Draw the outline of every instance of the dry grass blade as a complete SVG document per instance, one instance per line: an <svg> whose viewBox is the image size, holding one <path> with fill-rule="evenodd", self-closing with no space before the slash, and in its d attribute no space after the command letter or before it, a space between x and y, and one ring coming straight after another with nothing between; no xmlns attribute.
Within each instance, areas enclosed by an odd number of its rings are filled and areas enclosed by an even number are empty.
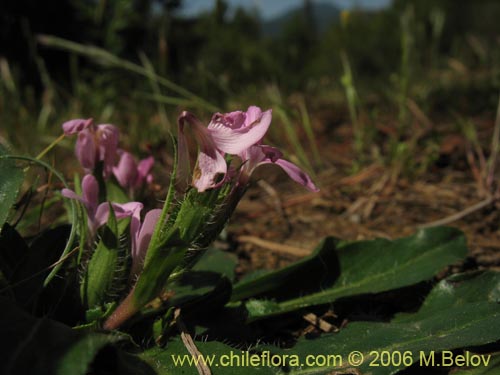
<svg viewBox="0 0 500 375"><path fill-rule="evenodd" d="M212 375L211 370L203 360L203 356L196 346L193 340L186 327L180 318L180 310L179 308L174 311L174 318L179 329L181 333L181 338L186 348L193 358L196 359L195 364L200 375Z"/></svg>
<svg viewBox="0 0 500 375"><path fill-rule="evenodd" d="M304 315L303 314L303 319L317 327L324 332L327 332L338 331L338 328L337 328L323 319L312 313L308 313Z"/></svg>
<svg viewBox="0 0 500 375"><path fill-rule="evenodd" d="M442 219L425 224L421 225L420 228L426 228L440 226L449 224L460 219L491 204L495 201L495 197L489 195L489 197L457 213Z"/></svg>
<svg viewBox="0 0 500 375"><path fill-rule="evenodd" d="M302 257L309 255L312 251L301 248L293 246L281 244L269 241L253 236L247 236L239 236L236 240L242 243L249 243L275 252L287 254Z"/></svg>

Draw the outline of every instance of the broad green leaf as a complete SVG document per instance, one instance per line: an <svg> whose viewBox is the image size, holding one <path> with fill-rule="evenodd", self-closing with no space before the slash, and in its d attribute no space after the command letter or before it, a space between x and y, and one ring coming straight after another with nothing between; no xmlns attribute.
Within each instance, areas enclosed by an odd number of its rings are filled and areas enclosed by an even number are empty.
<svg viewBox="0 0 500 375"><path fill-rule="evenodd" d="M29 310L33 307L41 303L38 298L43 289L43 281L50 271L50 266L59 259L60 254L65 247L71 230L70 225L64 225L44 231L39 234L31 241L29 249L12 276L11 281L16 298L18 304ZM69 282L69 277L63 281ZM46 295L50 290L46 290ZM21 249L16 248L17 252ZM54 286L51 291L56 287Z"/></svg>
<svg viewBox="0 0 500 375"><path fill-rule="evenodd" d="M189 374L198 375L195 360L206 364L211 370L213 374L226 374L230 375L235 374L276 374L276 369L271 367L245 365L248 357L242 349L233 348L220 342L203 342L199 341L195 343L202 356L193 358L180 339L174 339L168 343L165 348L156 348L148 349L139 356L149 363L156 371L158 375L183 374Z"/></svg>
<svg viewBox="0 0 500 375"><path fill-rule="evenodd" d="M500 373L500 356L497 352L496 354L492 355L490 360L488 366L476 366L465 369L458 370L453 372L453 375L496 375ZM478 353L472 353L475 354L480 354Z"/></svg>
<svg viewBox="0 0 500 375"><path fill-rule="evenodd" d="M267 301L263 302L252 300L247 304L250 320L258 319L273 315L292 311L311 306L330 303L342 297L371 293L377 293L407 286L431 279L434 275L447 266L463 259L467 253L464 235L458 229L443 227L421 230L413 236L392 241L383 239L346 243L339 245L337 251L339 261L340 275L333 285L318 292L280 302ZM296 273L295 278L301 279L302 275Z"/></svg>
<svg viewBox="0 0 500 375"><path fill-rule="evenodd" d="M171 295L163 304L161 309L176 308L188 309L190 311L201 311L201 308L205 314L215 308L221 308L227 303L231 294L231 280L227 277L234 277L234 269L236 265L236 260L233 254L229 254L219 250L211 248L207 250L193 268L184 272L173 281L169 282L166 287L167 293ZM141 312L146 315L157 314L157 310L153 309L145 309ZM171 321L171 316L165 319L158 320L156 324L161 327L161 331L165 331L162 320Z"/></svg>
<svg viewBox="0 0 500 375"><path fill-rule="evenodd" d="M117 335L106 335L98 333L84 334L60 323L46 318L36 318L28 314L11 303L8 299L0 297L0 333L0 349L2 353L2 361L0 361L0 374L45 374L68 375L84 375L90 373L99 373L110 366L114 368L123 368L125 363L132 363L124 358L127 356L112 348L105 361L95 361L101 351L122 338ZM140 373L151 374L151 370ZM144 369L150 368L143 363ZM126 371L120 373L131 373Z"/></svg>
<svg viewBox="0 0 500 375"><path fill-rule="evenodd" d="M139 356L149 362L160 375L175 373L196 374L195 360L206 363L214 374L282 373L301 374L359 373L377 375L395 374L401 369L413 364L425 371L425 361L432 361L433 352L435 364L445 365L449 362L441 362L439 353L444 352L446 359L463 353L457 349L497 342L500 338L500 272L485 272L464 274L443 280L435 286L418 312L409 314L400 314L389 323L371 322L351 322L338 333L324 335L316 339L301 338L293 348L285 349L263 345L254 347L248 352L217 342L194 342L202 357L193 358L179 339L172 340L165 348L153 348L147 350ZM500 362L497 357L482 353L482 359L488 366L467 370L464 374L478 375L495 374ZM352 366L349 362L349 354L356 351L364 358L358 366ZM255 366L251 366L248 358L253 355L262 358L275 358L267 360L256 360ZM383 361L380 353L396 353L388 364L386 357ZM266 367L271 362L277 365Z"/></svg>
<svg viewBox="0 0 500 375"><path fill-rule="evenodd" d="M167 306L175 307L198 306L202 307L204 311L210 310L216 306L221 307L230 300L231 288L231 282L223 275L207 271L188 271L180 276L178 280L168 284L167 290L173 292L173 296L167 301Z"/></svg>
<svg viewBox="0 0 500 375"><path fill-rule="evenodd" d="M264 273L251 278L247 278L234 286L231 301L237 301L281 288L294 289L299 295L303 291L306 284L312 285L317 289L331 282L338 274L339 263L335 251L337 240L331 237L326 237L312 254L288 266L276 271Z"/></svg>
<svg viewBox="0 0 500 375"><path fill-rule="evenodd" d="M193 268L182 274L178 280L168 284L168 290L173 291L173 297L169 299L168 305L178 307L195 304L204 303L205 310L210 306L216 305L220 306L228 301L231 291L231 285L230 281L234 278L234 270L236 266L236 260L234 255L212 248L207 250Z"/></svg>
<svg viewBox="0 0 500 375"><path fill-rule="evenodd" d="M4 146L0 145L0 223L0 232L2 229L3 225L7 220L10 210L16 199L24 178L24 175L22 169L18 168L14 160L1 157L8 153Z"/></svg>
<svg viewBox="0 0 500 375"><path fill-rule="evenodd" d="M19 266L26 258L29 252L29 248L25 241L15 229L6 222L0 234L0 268L5 278L11 282L14 275Z"/></svg>
<svg viewBox="0 0 500 375"><path fill-rule="evenodd" d="M208 271L217 273L221 275L225 276L232 281L234 278L234 271L237 264L237 259L235 255L224 251L219 250L215 248L209 248L197 262L192 269L195 271Z"/></svg>
<svg viewBox="0 0 500 375"><path fill-rule="evenodd" d="M460 277L451 277L442 281L435 286L417 313L399 315L389 323L369 322L352 322L338 333L325 335L313 340L302 338L292 349L270 349L277 354L296 354L303 362L307 356L325 356L331 354L339 355L341 359L336 365L324 366L315 365L291 368L291 374L325 374L340 370L344 371L355 370L348 362L349 353L359 351L364 359L361 365L357 367L358 371L375 375L393 374L413 362L418 366L432 360L433 352L435 363L443 367L450 362L440 362L439 352L445 351L447 358L451 355L450 350L487 344L500 340L500 306L499 302L500 284L500 273L496 272L479 273L465 274ZM392 362L381 365L381 352L398 353L412 352L406 356L410 358L406 364ZM484 361L488 361L488 354L483 354Z"/></svg>

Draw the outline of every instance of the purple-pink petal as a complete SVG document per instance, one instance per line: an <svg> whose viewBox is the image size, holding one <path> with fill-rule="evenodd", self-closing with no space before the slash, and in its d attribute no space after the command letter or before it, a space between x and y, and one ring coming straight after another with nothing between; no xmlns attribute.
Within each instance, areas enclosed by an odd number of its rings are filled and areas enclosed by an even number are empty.
<svg viewBox="0 0 500 375"><path fill-rule="evenodd" d="M87 170L93 170L96 164L97 146L96 146L94 134L87 128L79 132L76 144L75 150L76 156L83 168Z"/></svg>
<svg viewBox="0 0 500 375"><path fill-rule="evenodd" d="M122 152L118 165L112 169L113 173L116 178L121 187L128 188L134 186L138 176L137 170L138 168L133 156L127 152Z"/></svg>
<svg viewBox="0 0 500 375"><path fill-rule="evenodd" d="M155 157L151 156L150 157L140 160L137 167L138 177L137 175L138 180L136 184L139 185L146 181L149 185L152 181L153 176L150 173L151 170L154 164L154 158Z"/></svg>
<svg viewBox="0 0 500 375"><path fill-rule="evenodd" d="M224 183L227 170L227 164L223 155L216 151L213 156L209 155L204 152L199 152L197 169L195 172L195 177L193 183L199 192L202 192L208 189L220 187ZM220 181L216 181L222 174Z"/></svg>
<svg viewBox="0 0 500 375"><path fill-rule="evenodd" d="M90 118L88 119L74 119L63 123L62 128L63 130L65 135L73 135L78 133L92 125L92 119Z"/></svg>
<svg viewBox="0 0 500 375"><path fill-rule="evenodd" d="M146 213L141 227L137 237L137 247L133 253L132 251L132 257L135 257L140 263L144 260L148 247L156 225L158 221L162 211L161 209L153 209Z"/></svg>
<svg viewBox="0 0 500 375"><path fill-rule="evenodd" d="M85 203L84 202L83 198L79 196L73 191L69 189L65 188L61 190L61 193L62 195L67 198L77 200L83 203Z"/></svg>
<svg viewBox="0 0 500 375"><path fill-rule="evenodd" d="M194 115L187 111L183 111L179 116L177 121L178 125L177 154L177 163L176 182L178 190L184 190L187 188L190 175L190 162L189 153L186 136L184 132L184 127L186 123L191 124L197 125L199 121Z"/></svg>
<svg viewBox="0 0 500 375"><path fill-rule="evenodd" d="M107 223L107 222L109 218L109 202L103 202L97 206L97 208L93 217L89 217L89 223L91 227L91 231L94 233L96 232L98 228Z"/></svg>
<svg viewBox="0 0 500 375"><path fill-rule="evenodd" d="M109 124L102 124L97 126L97 138L99 146L99 156L100 160L104 162L104 174L107 178L111 173L117 157L117 153L119 137L119 132L117 127L113 125Z"/></svg>
<svg viewBox="0 0 500 375"><path fill-rule="evenodd" d="M268 110L264 112L258 107L256 106L251 106L247 109L246 113L245 126L249 126L255 122L258 121L262 121L264 122L268 121L270 125L272 114L271 110Z"/></svg>
<svg viewBox="0 0 500 375"><path fill-rule="evenodd" d="M268 164L275 164L279 166L287 173L290 178L310 190L316 192L319 190L312 181L308 174L303 171L294 164L286 160L282 159L282 153L275 147L264 145L256 145L246 150L239 156L243 159L243 164L241 173L240 182L246 183L249 177L259 165Z"/></svg>
<svg viewBox="0 0 500 375"><path fill-rule="evenodd" d="M131 221L130 225L131 229L131 232L136 233L140 226L140 213L143 207L143 204L139 202L129 202L124 204L111 203L112 208L114 213L117 220L129 217L131 217ZM95 215L92 219L92 223L95 231L96 230L103 225L106 224L109 218L109 202L103 202L97 207ZM134 238L132 235L132 243L134 247Z"/></svg>
<svg viewBox="0 0 500 375"><path fill-rule="evenodd" d="M218 149L224 152L234 155L239 154L250 147L260 142L268 130L271 122L271 118L272 114L271 109L260 114L257 112L261 110L256 107L250 107L251 112L249 118L251 122L246 120L237 126L233 119L236 115L230 115L233 117L228 120L225 116L214 117L208 128L213 141Z"/></svg>
<svg viewBox="0 0 500 375"><path fill-rule="evenodd" d="M143 207L143 204L139 202L131 202L119 205L116 205L125 211L125 216L131 216L130 228L132 247L131 245L132 251L132 257L135 249L137 249L137 234L140 228L140 213Z"/></svg>
<svg viewBox="0 0 500 375"><path fill-rule="evenodd" d="M288 175L291 179L302 185L308 189L314 192L318 192L319 190L315 185L308 174L304 172L294 164L284 159L280 159L275 162L275 164L281 167Z"/></svg>
<svg viewBox="0 0 500 375"><path fill-rule="evenodd" d="M82 181L82 197L90 216L94 214L98 204L99 198L99 188L98 183L95 177L91 174L87 174Z"/></svg>

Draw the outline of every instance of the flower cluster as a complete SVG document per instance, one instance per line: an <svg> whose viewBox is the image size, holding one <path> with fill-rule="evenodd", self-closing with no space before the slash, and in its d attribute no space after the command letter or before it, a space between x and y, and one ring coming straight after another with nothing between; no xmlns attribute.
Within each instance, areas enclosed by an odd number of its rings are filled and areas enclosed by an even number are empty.
<svg viewBox="0 0 500 375"><path fill-rule="evenodd" d="M119 132L115 125L107 124L101 124L96 126L91 119L76 119L65 122L62 126L65 136L77 135L77 140L75 150L76 156L86 173L93 173L100 162L102 166L103 177L107 179L112 175L114 175L119 184L124 188L131 189L136 189L142 186L145 182L152 183L152 175L150 172L154 164L154 157L149 157L137 163L134 158L130 153L118 148L119 136Z"/></svg>
<svg viewBox="0 0 500 375"><path fill-rule="evenodd" d="M154 158L151 156L137 163L132 154L118 148L119 138L119 132L116 126L109 124L95 125L92 119L76 119L65 122L62 126L65 136L77 135L75 153L77 158L87 174L83 178L81 186L82 196L77 195L74 191L67 189L62 189L62 196L80 201L85 207L90 238L94 238L99 228L107 223L111 207L117 219L130 218L130 230L132 266L132 274L137 274L143 261L148 245L161 210L154 209L146 213L142 224L140 215L143 208L143 203L133 201L121 204L104 201L100 203L98 179L106 180L113 175L120 186L130 192L141 187L145 183L152 183L153 178L150 172L154 164Z"/></svg>
<svg viewBox="0 0 500 375"><path fill-rule="evenodd" d="M129 230L131 264L129 274L130 287L128 294L104 324L105 329L116 328L162 292L166 285L195 263L214 239L219 235L247 188L251 175L261 164L276 164L293 180L315 193L318 189L309 176L296 165L284 159L282 153L276 148L263 144L263 139L271 123L272 111L252 106L245 111L214 114L207 127L190 112L182 112L178 119L177 158L177 173L172 178L168 196L162 209L153 209L147 212L141 221L142 203L133 201L125 203L108 202L106 191L111 175L130 197L134 190L152 181L151 171L154 161L153 156L137 162L131 154L118 148L118 129L110 124L94 125L92 120L71 120L62 125L66 135L77 134L76 155L87 174L82 181L81 196L67 188L62 191L63 196L80 201L85 208L91 241L95 239L98 231L109 219L111 210L117 220L130 219ZM90 305L102 304L112 282L105 278L95 277L90 279L93 284L84 288ZM191 170L186 130L190 125L199 147L195 169ZM101 259L93 253L88 267L92 266ZM174 186L180 194L173 200ZM121 269L121 264L115 263L115 269ZM116 258L111 257L108 262L116 262Z"/></svg>

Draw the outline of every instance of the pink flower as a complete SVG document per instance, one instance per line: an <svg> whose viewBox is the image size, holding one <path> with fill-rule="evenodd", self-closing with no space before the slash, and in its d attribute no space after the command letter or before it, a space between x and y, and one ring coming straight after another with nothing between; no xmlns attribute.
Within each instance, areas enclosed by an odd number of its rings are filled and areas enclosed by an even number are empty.
<svg viewBox="0 0 500 375"><path fill-rule="evenodd" d="M252 106L248 108L247 112L237 111L225 114L216 113L207 127L217 148L223 152L233 155L237 155L253 145L261 141L266 133L270 125L272 116L271 109L263 112L257 106Z"/></svg>
<svg viewBox="0 0 500 375"><path fill-rule="evenodd" d="M123 188L134 189L139 187L146 182L151 184L153 177L150 172L154 164L154 158L151 156L142 160L137 164L134 157L128 152L122 151L118 165L114 167L112 171L118 182Z"/></svg>
<svg viewBox="0 0 500 375"><path fill-rule="evenodd" d="M87 128L91 126L93 122L93 121L92 117L88 119L76 119L65 122L62 126L65 135L71 135L76 134Z"/></svg>
<svg viewBox="0 0 500 375"><path fill-rule="evenodd" d="M88 222L88 226L92 237L94 236L98 228L105 224L108 220L109 214L109 202L104 202L99 204L99 189L97 180L93 175L87 174L82 181L82 196L77 195L74 191L67 189L62 189L62 195L68 198L80 201L84 206L87 212ZM143 207L142 203L138 202L131 202L123 204L111 203L114 212L117 219L128 217L132 217L131 226L135 229L140 223L140 217L138 217Z"/></svg>
<svg viewBox="0 0 500 375"><path fill-rule="evenodd" d="M239 183L246 184L254 170L259 166L265 164L274 164L279 166L287 173L290 178L313 192L318 192L319 190L315 185L307 173L306 173L294 164L286 160L282 159L282 153L276 148L264 145L254 145L240 154L243 163L240 174Z"/></svg>
<svg viewBox="0 0 500 375"><path fill-rule="evenodd" d="M319 191L308 175L291 162L282 159L282 154L278 149L268 146L262 145L262 140L270 125L272 116L271 109L263 112L259 107L251 106L245 112L237 111L224 114L216 113L206 128L195 116L187 112L183 112L179 118L179 139L178 143L179 155L179 176L182 181L187 181L189 174L189 159L184 131L185 122L192 125L196 139L200 147L197 167L194 172L193 184L199 192L219 187L229 179L225 154L236 155L242 159L242 165L238 182L242 184L247 184L250 176L259 165L270 163L278 165L295 181L301 184L310 190Z"/></svg>
<svg viewBox="0 0 500 375"><path fill-rule="evenodd" d="M65 135L72 135L77 134L77 140L75 150L76 155L83 168L89 173L95 168L97 162L103 161L103 171L104 177L109 177L117 157L117 151L119 134L118 130L114 125L106 124L95 126L92 119L82 120L84 119L76 119L65 122L62 126Z"/></svg>
<svg viewBox="0 0 500 375"><path fill-rule="evenodd" d="M136 276L138 275L143 264L150 241L157 223L161 214L162 209L153 209L146 213L142 224L131 226L131 230L132 246L131 250L132 262L131 276Z"/></svg>
<svg viewBox="0 0 500 375"><path fill-rule="evenodd" d="M178 119L179 131L178 147L179 151L179 180L186 180L189 175L189 158L184 131L185 122L192 125L196 139L200 147L200 153L198 157L198 164L194 174L193 184L200 192L221 186L226 180L227 170L227 164L224 158L225 154L237 155L260 141L268 130L271 120L271 110L263 112L257 107L252 106L248 108L247 112L238 111L225 114L216 113L206 128L195 116L187 112L183 112Z"/></svg>
<svg viewBox="0 0 500 375"><path fill-rule="evenodd" d="M103 162L103 169L104 177L108 177L111 175L113 167L116 161L119 137L119 133L118 128L113 125L109 124L102 124L97 126L96 135L96 143L99 148L99 160Z"/></svg>

